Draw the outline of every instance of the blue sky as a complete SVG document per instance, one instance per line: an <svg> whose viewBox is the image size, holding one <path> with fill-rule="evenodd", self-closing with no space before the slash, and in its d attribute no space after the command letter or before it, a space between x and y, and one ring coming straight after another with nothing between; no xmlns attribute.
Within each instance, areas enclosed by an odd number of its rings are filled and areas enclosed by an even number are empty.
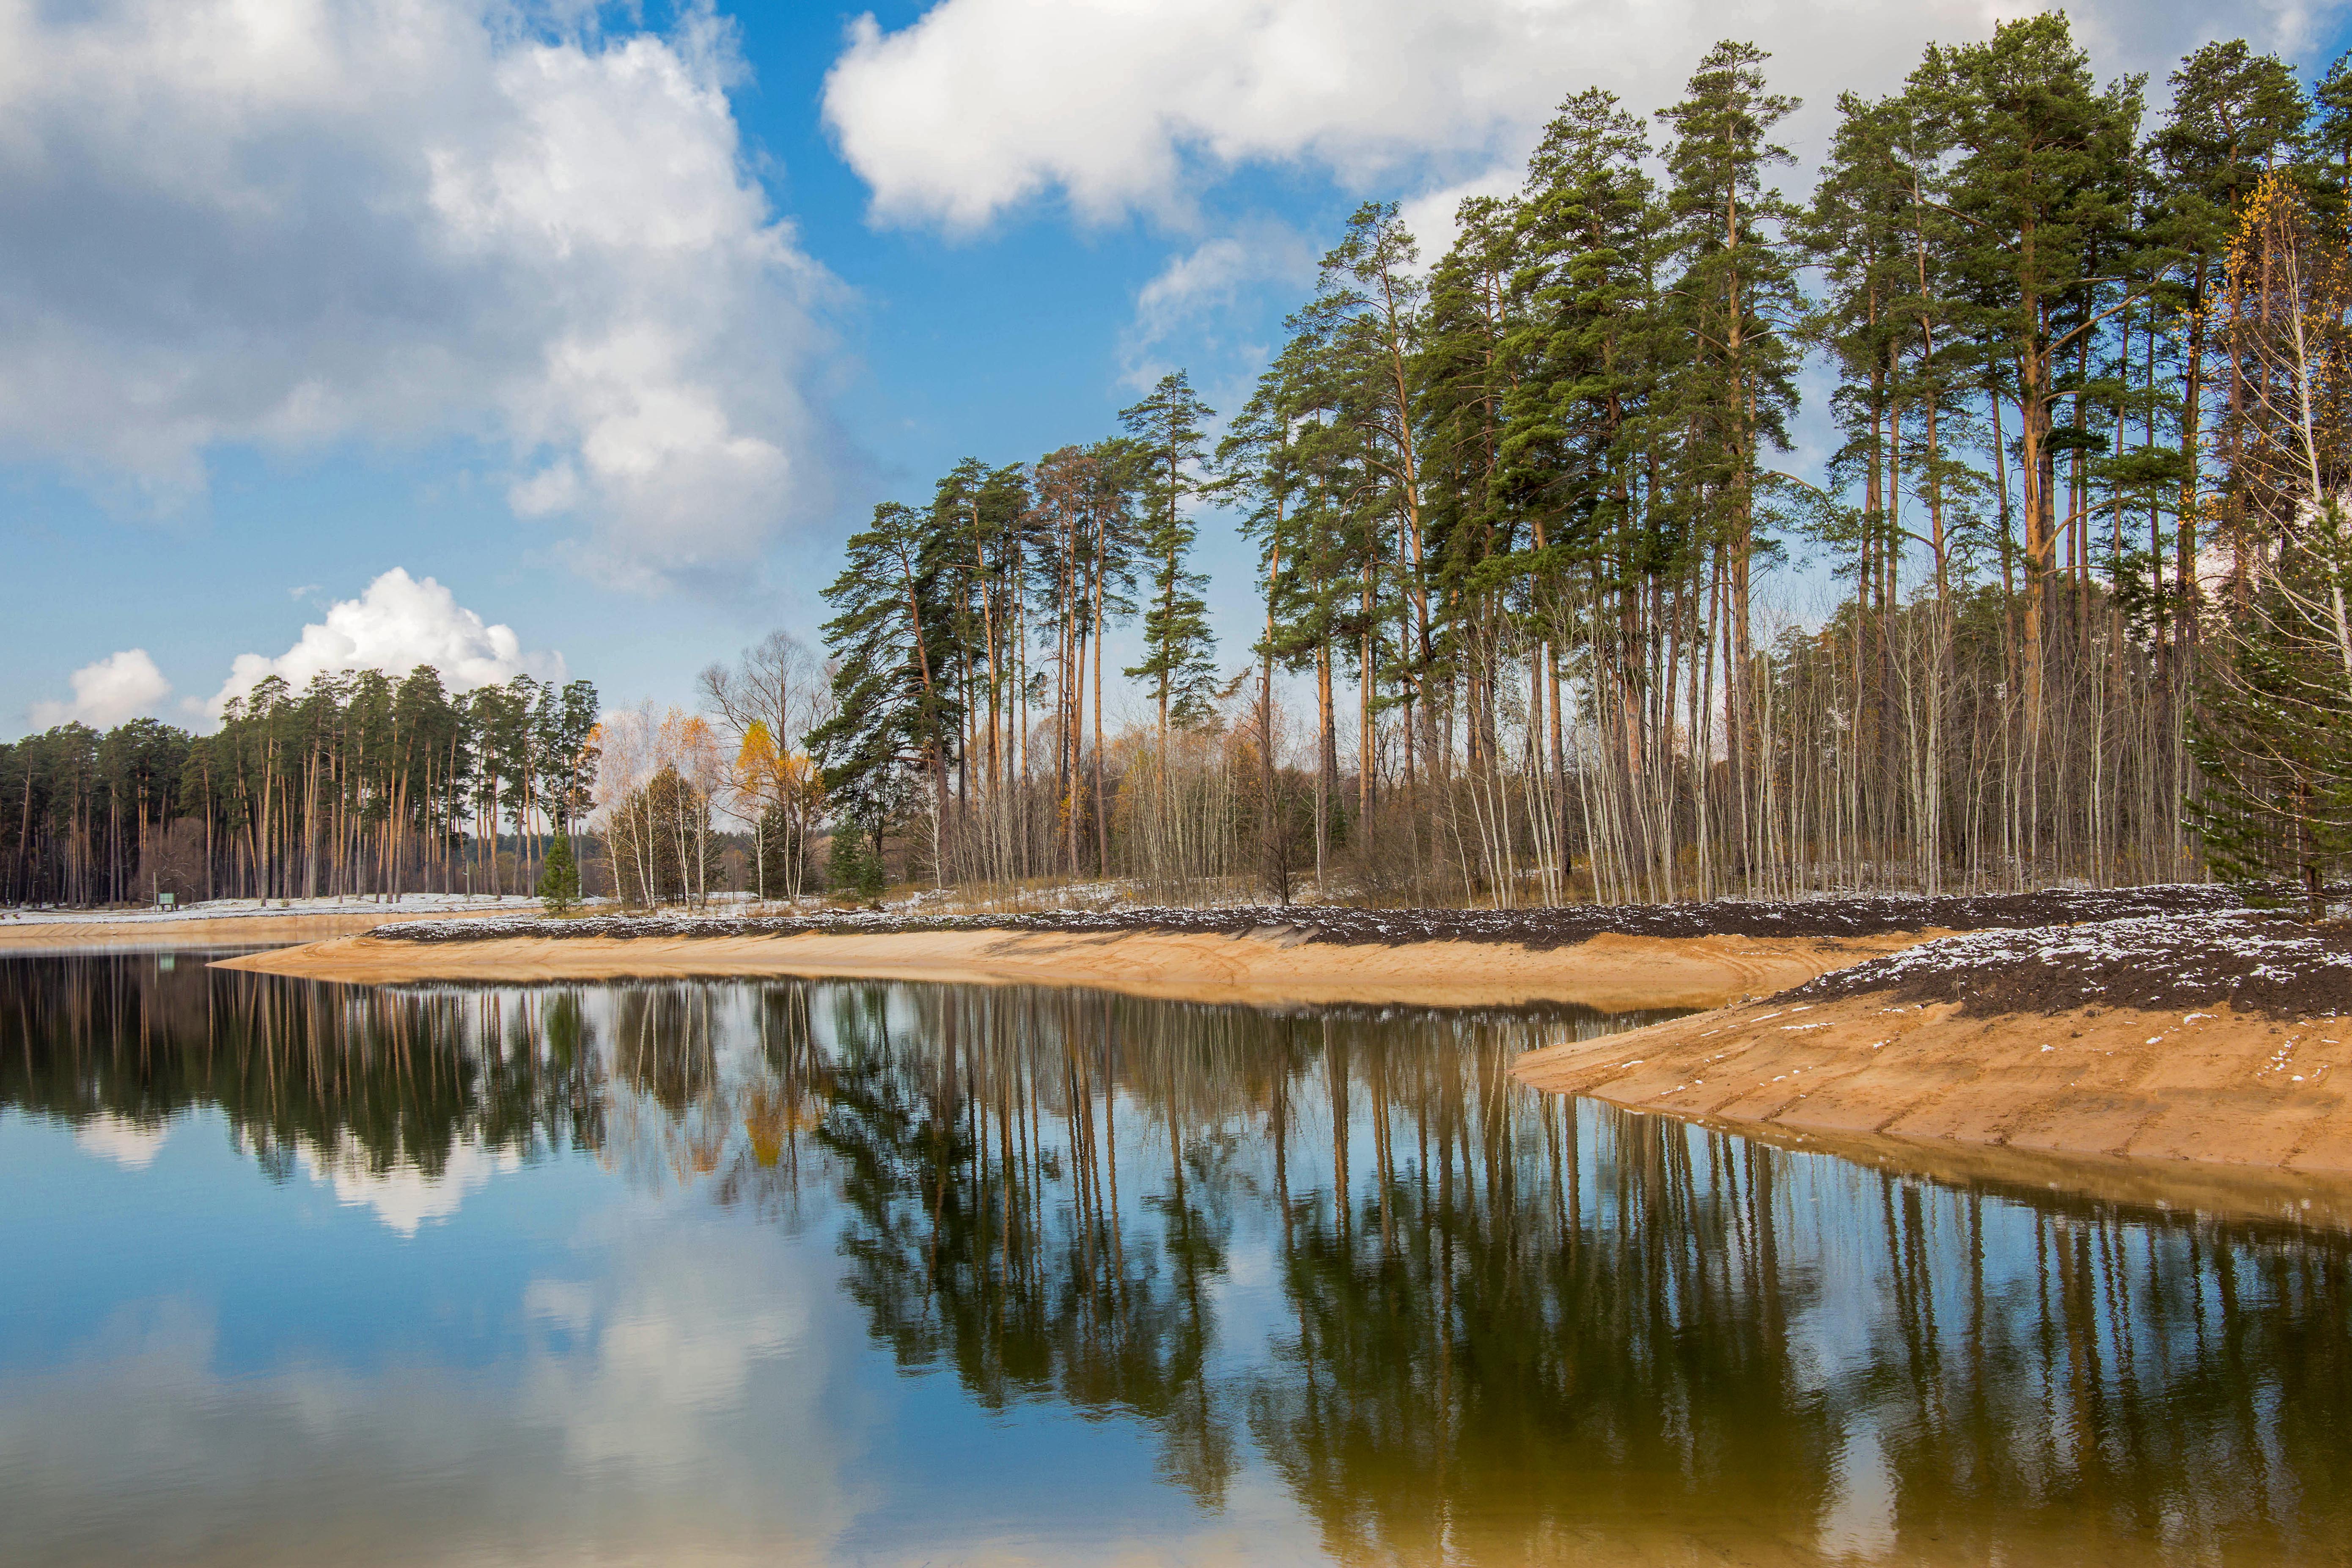
<svg viewBox="0 0 2352 1568"><path fill-rule="evenodd" d="M592 678L612 702L690 700L693 672L780 625L813 639L839 539L881 499L918 500L961 456L1009 462L1103 434L1157 370L1182 363L1219 407L1236 403L1347 212L1366 196L1397 197L1428 232L1465 190L1503 187L1554 102L1597 81L1644 111L1670 99L1706 41L1750 36L1775 51L1778 79L1808 100L1787 138L1810 166L1838 88L1891 89L1927 40L1983 37L2002 5L1623 1L1191 0L939 0L933 5L615 8L455 0L295 0L242 12L227 1L94 0L71 9L0 3L0 45L24 66L0 95L0 498L9 545L0 603L0 736L71 715L106 722L142 710L196 724L237 681L356 661L434 660ZM2243 35L2314 69L2345 45L2345 5L2105 3L2074 8L2100 74L2165 70L2201 39ZM1203 545L1231 649L1248 640L1247 556L1213 518Z"/></svg>

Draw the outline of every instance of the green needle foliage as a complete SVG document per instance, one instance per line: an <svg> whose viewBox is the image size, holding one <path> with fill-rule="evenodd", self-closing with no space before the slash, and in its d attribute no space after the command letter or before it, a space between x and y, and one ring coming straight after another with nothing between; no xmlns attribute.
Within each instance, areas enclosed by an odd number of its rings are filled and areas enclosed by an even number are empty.
<svg viewBox="0 0 2352 1568"><path fill-rule="evenodd" d="M2282 171L2264 176L2246 200L2211 310L2211 329L2235 379L2220 437L2231 460L2215 506L2231 565L2190 740L2207 786L2196 813L2209 858L2219 874L2241 883L2299 885L2315 918L2326 911L2328 883L2352 868L2352 249L2340 221L2318 216L2300 183Z"/></svg>
<svg viewBox="0 0 2352 1568"><path fill-rule="evenodd" d="M2191 877L2331 875L2326 749L2336 712L2320 641L2335 616L2326 531L2352 461L2288 462L2297 427L2334 453L2347 375L2318 364L2310 419L2286 407L2295 377L2249 321L2306 320L2322 341L2338 317L2246 306L2246 225L2266 179L2298 195L2310 232L2341 236L2352 185L2352 66L2305 89L2287 65L2234 40L2203 45L2171 72L2169 109L2151 115L2142 78L2102 78L2059 12L2000 24L1982 42L1930 47L1895 92L1841 95L1829 152L1803 202L1789 198L1780 130L1796 108L1757 47L1728 39L1703 51L1677 100L1646 114L1598 89L1570 95L1531 152L1522 188L1463 203L1452 243L1426 266L1395 202L1369 200L1347 218L1256 384L1206 460L1213 416L1178 371L1122 415L1120 437L1005 468L968 461L941 481L929 515L895 514L853 542L832 640L843 700L824 754L862 820L927 851L939 879L1138 875L1171 894L1244 876L1286 898L1307 864L1323 896L1444 901L1670 898L1885 883L1926 888ZM1197 508L1224 507L1253 546L1258 617L1248 666L1220 675L1195 562ZM1153 710L1131 736L1105 732L1104 633L1132 612L1144 651L1126 670ZM1835 439L1821 471L1790 471L1801 370L1818 369ZM1835 586L1827 605L1777 574L1801 555ZM864 783L929 774L930 801Z"/></svg>
<svg viewBox="0 0 2352 1568"><path fill-rule="evenodd" d="M1207 579L1189 564L1197 533L1184 503L1201 492L1208 447L1204 427L1215 412L1195 395L1186 374L1181 370L1163 376L1148 397L1120 413L1119 419L1131 442L1143 522L1139 552L1150 563L1142 630L1145 658L1123 673L1147 682L1156 707L1159 735L1163 747L1171 724L1194 729L1207 721L1215 683L1214 642L1202 593Z"/></svg>
<svg viewBox="0 0 2352 1568"><path fill-rule="evenodd" d="M968 458L851 536L828 600L823 696L771 727L774 757L815 760L794 835L833 834L845 886L870 890L884 856L909 879L974 884L1016 904L1043 879L1141 884L1163 899L1273 895L1423 902L1659 900L1881 886L1937 889L2225 876L2316 888L2343 874L2352 383L2344 258L2352 215L2352 61L2311 82L2241 40L2204 44L2172 69L2159 110L2141 77L2103 75L2059 12L1927 50L1895 91L1840 95L1825 159L1801 189L1779 142L1795 105L1753 44L1715 43L1664 107L1579 90L1541 132L1518 190L1465 201L1443 253L1425 258L1397 202L1372 198L1346 217L1230 425L1175 370L1103 433L1021 462ZM35 899L530 886L551 831L581 821L594 776L593 708L526 680L458 696L422 671L261 685L204 738L145 721L104 735L70 725L0 748L0 896ZM1247 658L1220 668L1197 533L1214 508L1251 543ZM1802 468L1790 451L1801 386L1821 386L1830 450ZM752 883L772 872L755 804L739 800Z"/></svg>
<svg viewBox="0 0 2352 1568"><path fill-rule="evenodd" d="M569 835L559 833L553 837L544 859L536 891L548 915L559 918L569 914L579 903L581 891L578 867L570 845Z"/></svg>
<svg viewBox="0 0 2352 1568"><path fill-rule="evenodd" d="M838 897L877 899L885 889L885 869L872 835L851 821L837 826L831 840L826 873L827 889Z"/></svg>
<svg viewBox="0 0 2352 1568"><path fill-rule="evenodd" d="M591 811L600 757L599 701L592 682L542 683L529 677L453 694L430 665L393 675L373 669L325 671L299 690L273 674L228 704L215 732L199 736L152 719L135 719L105 733L71 722L0 748L0 902L108 903L172 892L182 903L211 899L387 898L417 891L527 894L552 842Z"/></svg>

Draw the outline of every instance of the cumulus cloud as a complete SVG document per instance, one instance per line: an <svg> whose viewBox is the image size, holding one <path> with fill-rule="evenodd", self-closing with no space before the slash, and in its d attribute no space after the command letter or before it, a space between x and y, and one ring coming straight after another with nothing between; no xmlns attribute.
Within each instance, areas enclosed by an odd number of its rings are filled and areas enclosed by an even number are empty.
<svg viewBox="0 0 2352 1568"><path fill-rule="evenodd" d="M1458 212L1463 201L1477 196L1507 197L1515 194L1526 179L1524 163L1516 162L1497 165L1466 180L1452 183L1399 203L1399 218L1420 243L1420 265L1425 269L1434 265L1452 247L1459 233Z"/></svg>
<svg viewBox="0 0 2352 1568"><path fill-rule="evenodd" d="M579 564L604 579L648 586L738 573L778 527L824 505L822 432L797 384L826 348L821 316L838 287L805 256L748 170L727 90L739 73L727 26L692 4L668 33L530 32L499 0L92 0L70 6L0 0L0 453L60 463L102 487L127 485L163 509L202 493L209 454L226 445L299 451L339 440L420 441L457 435L509 453L515 510L562 529Z"/></svg>
<svg viewBox="0 0 2352 1568"><path fill-rule="evenodd" d="M465 691L527 674L542 680L562 681L567 673L560 652L523 649L518 634L509 626L486 624L480 615L457 604L452 591L429 576L417 580L397 567L378 576L357 599L338 601L327 610L323 622L306 625L295 645L275 658L249 653L236 657L229 678L203 710L217 720L231 700L242 698L267 678L277 675L298 691L320 673L364 668L402 676L421 664L434 667L449 690Z"/></svg>
<svg viewBox="0 0 2352 1568"><path fill-rule="evenodd" d="M1790 140L1801 152L1822 144L1840 89L1893 87L1928 41L1981 38L1996 19L2040 8L2009 0L1131 0L1115 6L1077 0L940 0L908 26L887 33L870 16L856 20L824 86L824 113L844 154L870 186L877 219L970 229L1029 199L1057 195L1090 221L1135 211L1181 215L1192 186L1245 163L1306 163L1359 187L1376 181L1436 190L1518 154L1563 95L1588 85L1609 87L1643 112L1673 100L1701 52L1719 37L1749 37L1775 53L1774 85L1808 100ZM2344 0L2252 0L2224 14L2198 0L2090 0L2070 8L2101 72L2166 71L2183 51L2211 37L2244 35L2263 47L2299 54L2315 46L2323 20L2344 11Z"/></svg>
<svg viewBox="0 0 2352 1568"><path fill-rule="evenodd" d="M1261 221L1206 240L1177 255L1137 291L1134 318L1122 342L1126 383L1139 389L1150 385L1171 366L1157 353L1167 340L1201 324L1234 304L1244 289L1271 280L1302 286L1315 276L1316 255L1304 237L1286 226Z"/></svg>
<svg viewBox="0 0 2352 1568"><path fill-rule="evenodd" d="M70 700L37 702L27 710L32 728L37 731L77 721L98 729L110 728L132 718L155 711L171 693L172 686L142 647L121 650L74 671L68 679L74 694Z"/></svg>

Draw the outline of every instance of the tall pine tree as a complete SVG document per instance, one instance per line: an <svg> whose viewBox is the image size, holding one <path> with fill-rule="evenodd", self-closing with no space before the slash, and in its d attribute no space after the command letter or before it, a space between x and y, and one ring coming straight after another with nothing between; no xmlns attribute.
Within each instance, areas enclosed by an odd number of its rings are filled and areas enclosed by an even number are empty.
<svg viewBox="0 0 2352 1568"><path fill-rule="evenodd" d="M1120 413L1120 423L1132 440L1144 520L1139 552L1150 564L1143 625L1144 658L1124 673L1150 682L1157 710L1158 740L1164 750L1171 723L1192 728L1209 718L1214 685L1213 638L1202 593L1207 579L1190 563L1197 534L1185 503L1201 491L1208 451L1204 426L1214 411L1196 395L1183 370L1164 375L1149 396Z"/></svg>

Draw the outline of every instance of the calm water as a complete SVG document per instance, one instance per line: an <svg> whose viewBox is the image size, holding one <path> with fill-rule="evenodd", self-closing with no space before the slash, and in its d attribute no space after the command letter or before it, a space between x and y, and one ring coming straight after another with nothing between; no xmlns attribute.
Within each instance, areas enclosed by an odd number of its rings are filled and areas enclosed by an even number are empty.
<svg viewBox="0 0 2352 1568"><path fill-rule="evenodd" d="M352 991L205 970L195 955L0 960L0 1554L11 1563L2325 1563L2352 1558L2352 1252L2344 1237L1957 1191L1519 1089L1505 1075L1519 1048L1614 1026L1590 1014L1284 1016L1036 991L791 983Z"/></svg>

